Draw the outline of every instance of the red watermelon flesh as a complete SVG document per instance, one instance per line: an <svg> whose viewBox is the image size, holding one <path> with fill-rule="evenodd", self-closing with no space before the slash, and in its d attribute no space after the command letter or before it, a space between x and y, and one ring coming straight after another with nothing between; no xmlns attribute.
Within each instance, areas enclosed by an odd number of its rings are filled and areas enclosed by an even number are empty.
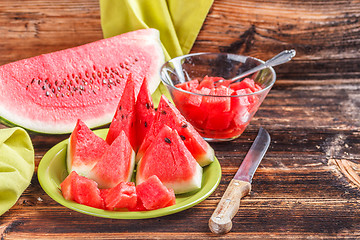
<svg viewBox="0 0 360 240"><path fill-rule="evenodd" d="M70 173L60 185L62 193L65 199L74 201L80 204L86 205L91 207L100 208L104 208L104 202L100 194L100 191L97 186L97 183L94 181L82 176L80 176L74 171Z"/></svg>
<svg viewBox="0 0 360 240"><path fill-rule="evenodd" d="M193 127L181 114L177 108L172 104L169 101L165 96L161 96L159 104L157 111L155 115L155 120L151 126L149 131L139 149L136 156L136 161L139 161L144 154L146 150L154 140L164 125L170 126L174 129L176 129L186 146L193 156L201 166L205 166L213 162L215 156L214 151L211 147L199 134Z"/></svg>
<svg viewBox="0 0 360 240"><path fill-rule="evenodd" d="M132 73L135 89L135 96L138 92L145 76L148 80L150 93L154 93L159 83L159 70L164 60L163 52L159 38L159 32L154 29L145 29L127 33L110 38L101 40L77 47L38 56L0 66L0 120L20 126L33 131L45 133L71 133L78 119L81 119L91 128L109 123L112 118L119 100L123 92L127 76Z"/></svg>
<svg viewBox="0 0 360 240"><path fill-rule="evenodd" d="M87 125L80 120L78 120L76 125L69 139L69 143L67 149L67 166L68 172L76 171L80 175L87 176L93 167L98 163L109 146L103 139L93 133L87 126Z"/></svg>
<svg viewBox="0 0 360 240"><path fill-rule="evenodd" d="M112 188L108 190L105 197L104 196L105 207L107 210L111 210L123 208L128 208L133 209L136 207L137 203L137 196L135 184L132 182L120 182L119 184Z"/></svg>
<svg viewBox="0 0 360 240"><path fill-rule="evenodd" d="M147 179L147 180L136 186L136 190L138 197L141 201L142 204L146 210L153 210L170 206L175 204L176 201L174 192L172 189L168 189L160 180L156 175L153 175Z"/></svg>
<svg viewBox="0 0 360 240"><path fill-rule="evenodd" d="M176 194L188 192L201 188L202 176L202 167L197 162L185 145L181 139L177 131L172 129L166 125L164 125L139 162L137 167L136 180L136 184L138 185L145 181L153 175L157 176L165 186L174 190Z"/></svg>
<svg viewBox="0 0 360 240"><path fill-rule="evenodd" d="M87 177L97 182L100 188L110 188L114 187L121 182L130 182L134 170L135 162L135 153L132 148L123 130L112 144L108 147L106 151L102 156L102 157L86 176Z"/></svg>
<svg viewBox="0 0 360 240"><path fill-rule="evenodd" d="M106 139L107 144L111 144L117 137L121 131L124 131L130 142L133 150L136 144L135 127L135 102L134 83L132 80L131 74L127 81L124 92L118 104L115 114L111 123L109 129Z"/></svg>
<svg viewBox="0 0 360 240"><path fill-rule="evenodd" d="M133 150L137 151L150 128L154 119L155 113L154 105L151 96L150 92L148 88L148 84L147 79L144 79L144 80L137 98L135 106L136 124L135 123L136 129L136 142L135 149Z"/></svg>

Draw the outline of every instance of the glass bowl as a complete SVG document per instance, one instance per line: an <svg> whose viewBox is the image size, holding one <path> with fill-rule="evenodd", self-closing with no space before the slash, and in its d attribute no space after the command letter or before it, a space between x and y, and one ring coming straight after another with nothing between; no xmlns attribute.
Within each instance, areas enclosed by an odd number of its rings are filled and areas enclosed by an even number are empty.
<svg viewBox="0 0 360 240"><path fill-rule="evenodd" d="M221 53L195 53L174 58L168 61L161 67L160 74L162 81L170 92L173 102L182 114L195 128L205 140L212 142L233 140L241 135L249 123L275 82L276 76L274 69L270 67L254 73L246 77L247 79L235 84L227 85L228 81L223 81L223 86L218 86L215 88L209 87L206 81L210 79L214 80L218 77L226 79L230 79L264 62L264 61L251 57L233 54Z"/></svg>

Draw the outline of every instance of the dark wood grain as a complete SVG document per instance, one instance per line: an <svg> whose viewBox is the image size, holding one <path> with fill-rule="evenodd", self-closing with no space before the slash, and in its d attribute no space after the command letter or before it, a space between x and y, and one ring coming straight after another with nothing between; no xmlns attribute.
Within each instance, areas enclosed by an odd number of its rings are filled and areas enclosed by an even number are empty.
<svg viewBox="0 0 360 240"><path fill-rule="evenodd" d="M220 185L208 199L188 210L172 215L153 219L137 220L118 220L93 217L70 210L58 204L43 191L37 179L36 169L31 184L14 207L0 217L0 239L83 239L87 238L102 239L279 239L299 238L332 239L344 238L355 239L360 237L360 189L339 166L338 161L350 162L354 173L360 173L360 53L360 1L333 0L329 1L299 1L215 0L208 16L193 47L192 52L208 51L213 52L231 52L266 59L285 49L297 49L297 56L289 63L276 67L277 81L250 125L240 138L229 143L212 143L222 167L223 174ZM5 0L0 2L0 65L9 62L94 41L102 38L100 22L99 4L97 0L62 1L49 1L39 0L15 1ZM260 126L266 127L272 138L271 146L254 177L251 194L243 199L240 210L234 219L233 229L229 234L219 237L209 232L207 224L208 220L250 146ZM69 136L38 135L30 134L35 148L35 159L37 167L43 155L54 145Z"/></svg>

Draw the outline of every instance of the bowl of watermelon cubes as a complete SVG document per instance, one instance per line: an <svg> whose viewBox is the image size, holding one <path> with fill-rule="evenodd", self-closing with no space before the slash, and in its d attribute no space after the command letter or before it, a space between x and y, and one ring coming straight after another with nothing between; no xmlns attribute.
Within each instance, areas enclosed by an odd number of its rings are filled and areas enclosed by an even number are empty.
<svg viewBox="0 0 360 240"><path fill-rule="evenodd" d="M229 141L239 137L244 131L248 125L275 82L276 78L276 74L273 68L267 68L249 75L237 82L231 83L230 79L264 62L263 61L252 57L233 54L221 53L195 53L174 58L166 62L161 68L160 73L162 82L166 85L176 106L185 118L191 123L204 139L211 142L222 141Z"/></svg>

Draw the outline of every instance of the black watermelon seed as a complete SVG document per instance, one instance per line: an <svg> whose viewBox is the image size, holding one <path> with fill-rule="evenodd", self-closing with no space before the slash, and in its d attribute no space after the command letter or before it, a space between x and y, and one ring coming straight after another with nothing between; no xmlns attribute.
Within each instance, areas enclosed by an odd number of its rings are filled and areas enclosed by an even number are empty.
<svg viewBox="0 0 360 240"><path fill-rule="evenodd" d="M35 78L33 78L31 82L32 85L35 81Z"/></svg>
<svg viewBox="0 0 360 240"><path fill-rule="evenodd" d="M53 94L55 91L55 89L53 87L52 90Z"/></svg>
<svg viewBox="0 0 360 240"><path fill-rule="evenodd" d="M38 85L40 85L42 81L40 80L38 80Z"/></svg>
<svg viewBox="0 0 360 240"><path fill-rule="evenodd" d="M170 139L166 137L165 139L164 139L166 143L171 144L171 140Z"/></svg>
<svg viewBox="0 0 360 240"><path fill-rule="evenodd" d="M122 108L121 104L119 107L119 110L123 109Z"/></svg>
<svg viewBox="0 0 360 240"><path fill-rule="evenodd" d="M164 110L162 110L161 114L166 115L168 113Z"/></svg>
<svg viewBox="0 0 360 240"><path fill-rule="evenodd" d="M144 125L146 129L147 127L147 122L145 120Z"/></svg>
<svg viewBox="0 0 360 240"><path fill-rule="evenodd" d="M56 79L55 84L56 87L58 85L58 81Z"/></svg>
<svg viewBox="0 0 360 240"><path fill-rule="evenodd" d="M149 109L150 109L150 104L148 103L146 103L146 108Z"/></svg>
<svg viewBox="0 0 360 240"><path fill-rule="evenodd" d="M50 89L52 86L51 82L48 86L49 86Z"/></svg>
<svg viewBox="0 0 360 240"><path fill-rule="evenodd" d="M46 92L46 96L49 96L50 94L47 90Z"/></svg>
<svg viewBox="0 0 360 240"><path fill-rule="evenodd" d="M42 89L45 90L46 88L45 84L44 86L43 84Z"/></svg>
<svg viewBox="0 0 360 240"><path fill-rule="evenodd" d="M29 87L29 85L27 85L26 88L27 90Z"/></svg>
<svg viewBox="0 0 360 240"><path fill-rule="evenodd" d="M183 140L187 139L186 138L185 136L181 135L180 134L180 138Z"/></svg>
<svg viewBox="0 0 360 240"><path fill-rule="evenodd" d="M46 85L48 83L48 79L46 79L45 81Z"/></svg>
<svg viewBox="0 0 360 240"><path fill-rule="evenodd" d="M188 125L186 123L181 126L183 128L189 127L188 126Z"/></svg>
<svg viewBox="0 0 360 240"><path fill-rule="evenodd" d="M124 119L126 117L123 115L121 115L121 118Z"/></svg>

